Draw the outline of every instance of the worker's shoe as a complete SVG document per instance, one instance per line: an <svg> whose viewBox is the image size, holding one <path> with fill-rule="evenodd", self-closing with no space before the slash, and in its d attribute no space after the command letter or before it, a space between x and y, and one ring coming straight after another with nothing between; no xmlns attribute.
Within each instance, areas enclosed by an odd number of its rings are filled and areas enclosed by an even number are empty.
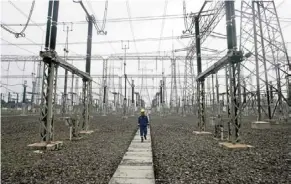
<svg viewBox="0 0 291 184"><path fill-rule="evenodd" d="M143 137L141 137L141 142L143 142Z"/></svg>
<svg viewBox="0 0 291 184"><path fill-rule="evenodd" d="M147 140L146 136L144 136L144 139Z"/></svg>

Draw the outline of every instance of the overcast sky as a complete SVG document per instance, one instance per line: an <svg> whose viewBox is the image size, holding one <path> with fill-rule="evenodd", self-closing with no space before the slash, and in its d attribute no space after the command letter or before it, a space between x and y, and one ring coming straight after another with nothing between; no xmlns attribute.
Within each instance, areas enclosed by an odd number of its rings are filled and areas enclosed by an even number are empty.
<svg viewBox="0 0 291 184"><path fill-rule="evenodd" d="M120 42L98 44L98 42L128 40L149 38L172 37L181 36L183 30L185 30L183 15L183 0L131 0L127 1L121 0L109 0L107 15L107 21L105 27L108 35L97 35L96 29L93 29L93 38L92 55L97 55L106 56L112 54L122 54L124 51ZM86 55L87 25L85 21L85 14L80 5L75 3L71 0L61 0L59 10L59 22L73 22L73 27L69 34L69 43L80 42L69 45L69 55ZM28 26L25 32L26 37L17 39L15 36L1 29L1 55L37 55L43 46L46 26L42 24L41 26ZM190 39L176 39L135 42L130 42L129 46L128 53L137 53L142 56L149 52L155 55L171 55L171 50L183 48L187 45ZM2 1L1 2L1 24L24 24L27 19L32 1L24 0ZM281 25L289 54L290 56L291 48L291 14L290 10L291 4L291 0L276 0L277 10L280 18L288 18L281 22ZM36 63L11 62L8 70L8 63L1 63L1 75L31 75L32 72L36 74ZM48 5L48 1L42 0L36 0L34 10L31 19L30 24L41 23L46 23ZM98 20L103 20L105 1L95 1L83 0L84 4L90 13L95 15ZM202 46L223 51L226 47L226 40L209 37ZM148 74L161 74L163 69L160 61L157 67L154 61L144 61L140 64L142 68L153 69L144 72ZM58 28L57 39L58 44L56 50L61 56L63 53L64 43L66 39L66 34L63 30L63 25L59 24ZM1 79L2 84L9 84L8 88L13 91L22 93L22 87L16 84L22 84L24 79ZM165 15L176 15L175 18L169 18L152 20L134 21L113 21L113 19L143 17L163 16L165 12ZM187 12L198 12L204 1L204 0L186 0ZM136 61L128 61L127 70L127 74L141 74L138 70L138 65ZM92 61L91 70L91 74L102 74L102 65L101 61ZM214 31L225 35L225 16ZM110 61L109 66L115 65L115 74L121 75L120 68L121 61ZM144 82L151 86L158 87L159 79L149 79ZM75 61L73 64L83 71L85 70L85 61ZM171 74L170 61L164 61L164 69L166 74ZM63 79L58 79L58 92L63 92ZM180 69L176 73L184 73L183 62L179 62ZM22 26L10 26L11 29L18 31L22 29ZM95 92L99 93L98 87L95 83L93 87ZM240 1L236 1L236 9L240 9ZM158 89L148 90L151 95L155 93ZM1 87L2 93L7 93L6 88ZM185 55L185 52L177 52L176 55ZM27 79L29 87L31 87L31 80ZM59 73L64 75L64 71L60 68ZM170 79L167 79L167 84L170 88ZM206 63L203 63L203 69L207 68ZM140 85L140 80L135 79L137 84ZM116 86L119 80L114 80ZM236 18L237 24L239 23L239 18ZM239 24L237 32L239 36ZM170 94L170 90L168 90L168 97ZM81 90L81 81L79 85Z"/></svg>

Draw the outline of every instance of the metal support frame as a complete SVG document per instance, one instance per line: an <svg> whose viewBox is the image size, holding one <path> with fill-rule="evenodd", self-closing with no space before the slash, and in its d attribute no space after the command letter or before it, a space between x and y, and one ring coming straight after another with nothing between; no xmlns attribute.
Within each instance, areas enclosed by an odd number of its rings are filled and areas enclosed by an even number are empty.
<svg viewBox="0 0 291 184"><path fill-rule="evenodd" d="M31 109L34 109L35 100L36 90L36 81L32 81L32 86L31 101Z"/></svg>
<svg viewBox="0 0 291 184"><path fill-rule="evenodd" d="M215 118L215 114L218 114L216 113L215 104L215 91L214 78L214 74L212 74L211 78L212 80L211 81L212 95L212 123L214 126L215 122L214 124Z"/></svg>
<svg viewBox="0 0 291 184"><path fill-rule="evenodd" d="M206 127L205 118L206 118L205 111L205 78L200 79L198 78L197 79L197 95L198 113L198 127L199 131L205 131L205 125ZM200 75L202 71L201 56L201 41L199 25L199 18L197 15L195 18L195 30L196 46L197 64L197 74L198 76Z"/></svg>
<svg viewBox="0 0 291 184"><path fill-rule="evenodd" d="M291 123L291 71L290 69L287 77L288 83L288 113L287 122L290 123Z"/></svg>
<svg viewBox="0 0 291 184"><path fill-rule="evenodd" d="M121 116L123 112L122 111L122 105L123 103L121 95L122 93L122 77L119 77L118 84L118 90L119 88L118 97L118 110L121 114Z"/></svg>
<svg viewBox="0 0 291 184"><path fill-rule="evenodd" d="M197 64L198 74L197 78L198 86L197 88L200 93L199 95L198 101L200 105L199 108L199 131L205 131L205 104L204 100L205 92L204 79L208 76L215 73L222 68L225 67L228 69L229 81L228 89L229 91L230 113L230 123L233 127L231 135L229 135L232 139L230 140L234 143L239 142L240 138L239 130L240 130L241 103L240 80L240 63L242 60L243 56L241 51L236 51L237 47L236 36L236 29L235 16L234 1L225 1L226 23L227 36L228 54L203 72L201 70L201 61L197 59ZM196 42L199 47L199 37L197 36ZM198 47L197 55L198 57L200 53Z"/></svg>
<svg viewBox="0 0 291 184"><path fill-rule="evenodd" d="M132 87L131 85L132 89L131 92L132 90L131 101L131 106L132 116L134 116L135 110L135 104L134 95L135 93L134 88L135 90L134 80L132 80Z"/></svg>
<svg viewBox="0 0 291 184"><path fill-rule="evenodd" d="M71 96L71 106L72 110L71 108L72 111L70 112L75 113L73 112L74 110L74 93L73 89L74 85L74 78L75 80L74 74L72 74L71 79L71 92L70 90ZM76 99L75 101L77 101ZM76 78L77 80L77 77Z"/></svg>
<svg viewBox="0 0 291 184"><path fill-rule="evenodd" d="M108 60L106 59L104 60L103 61L103 73L102 88L100 88L100 101L102 101L102 112L103 116L105 116L107 111L108 101L108 89L109 91L108 86L107 78Z"/></svg>
<svg viewBox="0 0 291 184"><path fill-rule="evenodd" d="M160 80L160 89L159 93L160 101L160 116L162 116L163 118L164 112L163 113L164 108L163 110L164 98L164 92L163 87L164 89L164 84L163 80Z"/></svg>
<svg viewBox="0 0 291 184"><path fill-rule="evenodd" d="M123 44L123 40L122 42L122 49L125 50L124 55L124 92L123 107L123 117L126 118L127 110L128 106L127 108L127 81L126 66L126 50L129 49L129 41L127 41L127 44Z"/></svg>
<svg viewBox="0 0 291 184"><path fill-rule="evenodd" d="M171 85L170 102L170 109L171 113L178 113L178 100L177 102L178 98L177 86L176 69L176 61L173 57L173 59L171 59Z"/></svg>
<svg viewBox="0 0 291 184"><path fill-rule="evenodd" d="M41 57L33 55L1 55L1 62L15 62L13 61L22 62L31 62L40 61ZM158 60L169 61L174 57L170 56L160 56L150 55L152 56L144 55L129 55L129 53L126 57L127 61L134 61L132 62L141 61L145 61L143 62L150 61L154 61ZM110 55L105 58L99 55L92 55L91 57L91 61L104 61L102 60L107 59L110 61L118 62L119 61L124 60L124 55ZM82 62L87 57L84 55L72 55L67 57L67 59L71 61L78 62ZM213 60L217 60L224 56L223 55L211 54L205 54L204 56L203 54L203 59L208 61ZM192 57L185 55L175 55L174 59L177 61L185 61L185 59L192 59L192 60L197 58L196 56L192 56ZM271 53L268 53L266 56L267 60L272 60L273 57ZM285 62L286 62L286 58L282 57L280 61ZM195 63L193 63L193 66L195 66ZM63 57L62 55L62 59L64 59Z"/></svg>
<svg viewBox="0 0 291 184"><path fill-rule="evenodd" d="M228 58L229 84L230 110L231 118L230 122L233 127L231 137L233 138L228 140L236 143L240 141L241 114L241 96L240 77L241 79L240 72L240 61L241 63L243 57L242 52L238 51L239 52L236 52L237 46L237 42L235 15L234 1L225 1L226 17L227 30L228 52L232 51L237 54L235 54L231 57Z"/></svg>
<svg viewBox="0 0 291 184"><path fill-rule="evenodd" d="M65 71L64 88L63 98L62 105L62 113L63 115L67 113L67 97L68 99L67 86L68 72L66 69ZM69 49L68 51L68 39L69 31L72 31L72 26L70 30L69 27L70 26L66 26L66 30L65 27L65 26L64 24L63 31L66 32L66 41L64 51L64 60L67 61Z"/></svg>
<svg viewBox="0 0 291 184"><path fill-rule="evenodd" d="M55 110L54 106L57 100L56 96L57 76L58 67L61 67L69 71L78 75L87 81L92 81L91 77L86 73L82 72L72 65L68 63L58 56L56 52L54 51L56 46L57 28L59 1L55 0L53 1L49 1L48 16L48 20L46 36L45 49L47 51L41 51L40 55L43 59L44 66L43 69L43 77L41 103L40 128L41 141L48 143L52 142L54 139L54 118ZM52 24L51 21L51 16L52 18Z"/></svg>
<svg viewBox="0 0 291 184"><path fill-rule="evenodd" d="M193 64L192 60L195 53L195 43L196 45L196 52L197 62L201 61L201 45L211 33L223 16L222 10L224 5L225 4L221 2L205 1L197 15L191 14L190 16L191 20L191 24L186 26L186 31L183 31L183 34L188 33L192 34L192 29L195 23L195 38L191 42L187 54L185 62L185 71L184 73L185 77L183 93L183 100L182 98L183 104L182 113L185 117L186 113L186 105L190 113L194 113L195 109L194 100L189 100L189 98L194 98L194 91L195 87L194 78L188 76L194 75ZM204 80L197 83L197 85L202 85L197 87L197 98L198 108L205 107L199 103L203 102L204 104L204 97L200 95L204 95L204 91L201 93L199 90L204 88ZM204 16L203 13L206 7L210 8L206 12L210 11L211 13L210 15ZM199 118L199 122L198 125L200 130L205 129L200 126L200 121L204 120L204 118ZM203 112L204 114L204 110L198 109L198 116L205 116L199 113ZM199 22L204 22L200 27ZM202 126L204 126L204 122L202 122ZM198 69L201 66L197 66ZM189 101L193 102L189 104ZM199 47L197 51L197 46ZM199 43L196 42L199 41Z"/></svg>
<svg viewBox="0 0 291 184"><path fill-rule="evenodd" d="M87 80L83 79L82 94L82 104L83 108L82 117L83 121L82 122L81 129L85 131L88 131L89 125L89 109L88 94L89 82Z"/></svg>
<svg viewBox="0 0 291 184"><path fill-rule="evenodd" d="M85 79L83 79L83 96L82 100L83 110L82 116L83 116L82 130L84 131L88 131L89 129L90 117L90 112L92 104L92 90L91 81L89 81ZM91 67L91 57L92 43L92 39L93 33L92 35L93 25L93 17L91 16L86 12L88 24L87 44L86 53L86 62L85 69L86 73L90 75ZM82 2L81 5L83 5Z"/></svg>
<svg viewBox="0 0 291 184"><path fill-rule="evenodd" d="M66 114L67 110L66 112L67 109L66 108L68 95L67 94L67 82L68 76L67 78L68 72L69 71L65 70L64 86L64 90L62 98L63 98L62 103L62 113L63 117L65 113Z"/></svg>
<svg viewBox="0 0 291 184"><path fill-rule="evenodd" d="M257 83L256 99L257 103L257 120L270 119L277 119L280 121L286 117L283 112L286 108L283 106L287 103L282 103L282 99L286 100L284 93L287 89L287 81L284 80L287 73L290 62L277 13L275 4L273 0L267 0L253 1L243 0L241 3L241 37L240 35L241 43L241 50L250 53L254 53L256 69L249 68L250 65L254 65L253 57L242 62L245 78L248 79L247 75L253 75L255 72ZM275 91L279 96L271 99L271 93ZM273 85L269 83L277 83L277 86ZM271 100L275 100L272 105Z"/></svg>
<svg viewBox="0 0 291 184"><path fill-rule="evenodd" d="M162 109L163 115L164 116L166 115L166 111L167 97L167 92L166 87L167 89L166 83L166 79L163 75L162 80L162 85L163 83L162 87L163 85L162 91L163 89L163 96L162 101L163 101L162 105ZM161 74L164 75L164 72Z"/></svg>

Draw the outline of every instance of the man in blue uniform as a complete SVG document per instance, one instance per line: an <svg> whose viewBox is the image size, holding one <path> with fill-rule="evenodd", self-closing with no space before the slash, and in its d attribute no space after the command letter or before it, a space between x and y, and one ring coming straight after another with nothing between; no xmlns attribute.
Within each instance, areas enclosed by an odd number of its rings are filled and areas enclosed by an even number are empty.
<svg viewBox="0 0 291 184"><path fill-rule="evenodd" d="M148 118L145 114L145 110L143 109L141 109L141 116L139 116L138 121L138 126L140 127L140 131L141 141L142 143L144 138L146 141L147 137L146 139L147 133L147 127L149 124Z"/></svg>

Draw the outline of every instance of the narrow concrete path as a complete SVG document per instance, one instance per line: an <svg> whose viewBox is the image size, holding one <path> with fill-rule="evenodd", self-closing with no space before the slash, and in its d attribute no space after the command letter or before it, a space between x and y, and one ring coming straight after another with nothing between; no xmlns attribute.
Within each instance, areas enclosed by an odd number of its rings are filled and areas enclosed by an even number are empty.
<svg viewBox="0 0 291 184"><path fill-rule="evenodd" d="M152 149L151 142L150 129L148 129L148 133L147 140L144 140L144 142L141 142L141 138L139 134L139 130L138 130L131 143L121 162L118 167L110 181L109 184L155 184L153 165Z"/></svg>

